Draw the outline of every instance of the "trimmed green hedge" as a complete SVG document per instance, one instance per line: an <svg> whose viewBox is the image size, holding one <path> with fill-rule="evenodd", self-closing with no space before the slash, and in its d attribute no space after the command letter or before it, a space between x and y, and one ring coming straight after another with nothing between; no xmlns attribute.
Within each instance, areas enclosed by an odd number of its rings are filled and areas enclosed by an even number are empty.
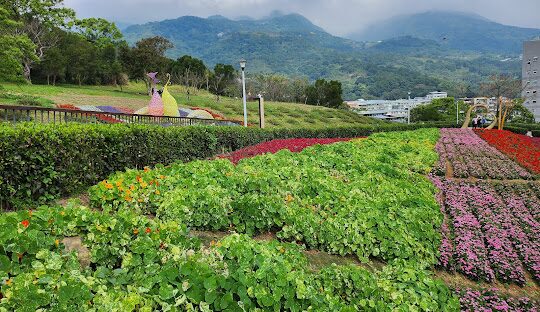
<svg viewBox="0 0 540 312"><path fill-rule="evenodd" d="M512 124L504 127L504 130L506 130L519 134L525 134L528 132L526 131L531 131L533 137L540 137L540 129L533 129L530 127L528 127L516 126Z"/></svg>
<svg viewBox="0 0 540 312"><path fill-rule="evenodd" d="M313 129L266 129L235 127L167 127L143 125L97 125L79 124L57 125L31 124L0 125L0 205L7 207L15 207L31 206L81 191L117 171L161 164L207 158L225 152L277 138L330 137L352 137L365 136L375 132L405 130L430 127L448 127L453 126L448 124L395 124L363 125L352 127Z"/></svg>

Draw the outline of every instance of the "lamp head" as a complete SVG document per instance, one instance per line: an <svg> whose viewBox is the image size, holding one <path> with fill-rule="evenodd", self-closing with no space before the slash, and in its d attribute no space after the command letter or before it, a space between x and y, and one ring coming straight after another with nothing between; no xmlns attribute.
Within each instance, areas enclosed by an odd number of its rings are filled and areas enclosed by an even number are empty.
<svg viewBox="0 0 540 312"><path fill-rule="evenodd" d="M242 70L244 70L246 66L246 61L245 59L241 59L240 62L240 66Z"/></svg>

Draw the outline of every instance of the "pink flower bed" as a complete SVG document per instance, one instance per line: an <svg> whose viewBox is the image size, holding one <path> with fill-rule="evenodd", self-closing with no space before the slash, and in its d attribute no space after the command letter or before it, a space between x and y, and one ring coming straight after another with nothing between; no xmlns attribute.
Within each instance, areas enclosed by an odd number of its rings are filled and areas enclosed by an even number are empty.
<svg viewBox="0 0 540 312"><path fill-rule="evenodd" d="M235 164L242 159L256 156L267 153L275 153L283 149L287 149L293 152L299 152L307 147L318 144L328 144L350 140L350 138L302 138L298 139L278 139L262 143L244 148L231 153L218 156L220 158L226 158Z"/></svg>
<svg viewBox="0 0 540 312"><path fill-rule="evenodd" d="M495 277L501 281L521 285L525 284L525 268L529 271L535 280L540 280L540 223L536 217L540 209L540 199L532 185L514 185L506 183L494 183L482 182L474 183L443 181L433 178L435 185L442 190L445 199L442 210L448 215L448 225L443 223L442 230L442 243L440 247L440 266L450 271L457 271L475 280L492 281Z"/></svg>
<svg viewBox="0 0 540 312"><path fill-rule="evenodd" d="M456 290L460 298L461 311L479 311L483 312L500 311L525 312L538 312L538 303L532 301L528 298L503 298L497 294L497 289L492 289L480 291L469 289Z"/></svg>
<svg viewBox="0 0 540 312"><path fill-rule="evenodd" d="M476 135L474 131L470 129L441 129L441 136L436 146L436 150L439 154L440 158L439 164L435 169L435 173L439 175L444 176L447 170L446 165L447 161L452 165L454 177L463 178L473 177L477 178L508 179L530 179L531 175L527 170L521 167L501 152Z"/></svg>

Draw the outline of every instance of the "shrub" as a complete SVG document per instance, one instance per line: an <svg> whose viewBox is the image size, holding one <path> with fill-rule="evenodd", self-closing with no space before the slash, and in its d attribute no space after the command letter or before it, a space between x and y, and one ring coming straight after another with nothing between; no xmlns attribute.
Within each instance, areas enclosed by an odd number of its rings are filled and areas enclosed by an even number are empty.
<svg viewBox="0 0 540 312"><path fill-rule="evenodd" d="M332 128L318 128L266 129L235 127L164 127L148 125L90 125L72 123L65 125L32 124L0 125L0 134L3 138L0 142L0 202L10 207L18 207L22 205L49 201L62 196L72 194L98 182L113 173L128 168L141 168L161 163L166 165L176 161L186 161L209 158L219 153L227 152L277 138L310 138L353 137L366 136L374 132L402 130L431 127L435 124L385 124ZM435 126L448 126L437 123Z"/></svg>

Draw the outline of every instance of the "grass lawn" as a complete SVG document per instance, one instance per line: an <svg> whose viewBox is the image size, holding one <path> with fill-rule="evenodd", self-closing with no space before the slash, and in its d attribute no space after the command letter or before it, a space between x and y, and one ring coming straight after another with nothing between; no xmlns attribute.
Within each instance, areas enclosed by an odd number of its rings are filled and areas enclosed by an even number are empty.
<svg viewBox="0 0 540 312"><path fill-rule="evenodd" d="M88 86L66 85L51 86L45 85L11 84L3 84L4 91L20 95L30 95L35 97L49 100L57 104L90 105L106 105L129 108L134 110L147 106L150 99L145 93L145 87L143 83L131 83L121 89L111 86ZM316 127L345 126L359 124L379 123L380 121L370 118L363 117L349 111L332 109L302 104L275 102L265 102L266 125L270 127ZM241 98L236 98L221 97L218 102L215 96L204 90L192 91L189 100L184 86L171 86L170 91L177 100L180 107L197 107L206 108L223 115L228 119L243 120L243 108ZM248 119L250 123L258 124L258 102L248 102ZM0 97L0 104L16 104L16 100L7 99Z"/></svg>

